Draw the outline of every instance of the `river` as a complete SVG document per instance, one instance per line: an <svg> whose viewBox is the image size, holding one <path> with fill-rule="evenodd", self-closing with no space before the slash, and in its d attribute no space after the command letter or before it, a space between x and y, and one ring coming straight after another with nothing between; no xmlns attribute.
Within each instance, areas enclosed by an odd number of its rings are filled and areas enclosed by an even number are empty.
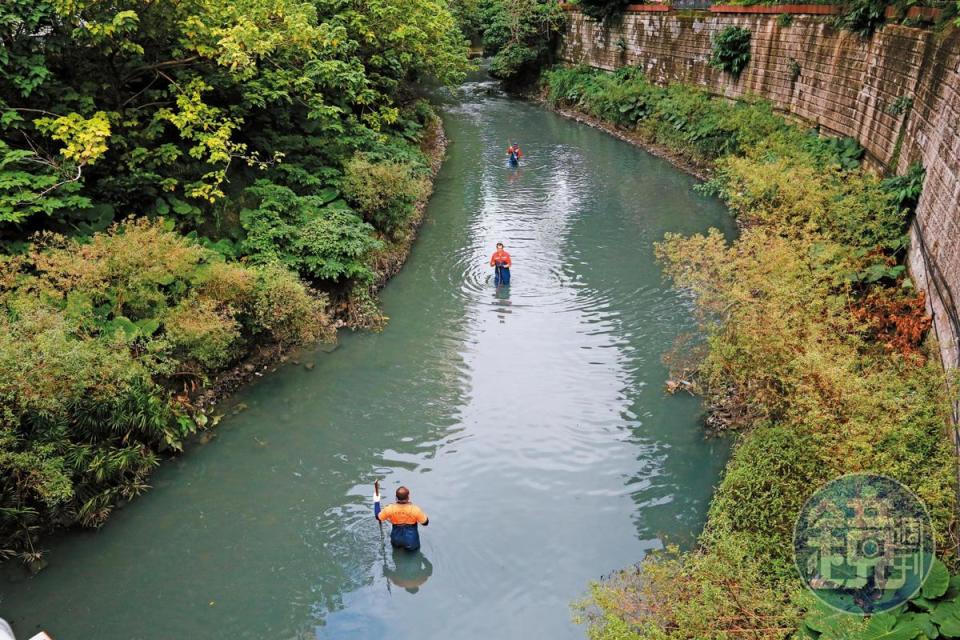
<svg viewBox="0 0 960 640"><path fill-rule="evenodd" d="M100 532L67 532L46 541L50 566L33 578L9 564L0 584L0 611L24 639L43 626L56 640L374 638L402 640L581 638L584 632L571 622L569 604L584 595L590 580L637 561L667 540L689 545L702 527L709 498L728 453L725 441L705 439L698 399L664 394L666 371L660 359L678 334L693 330L689 297L666 286L652 247L668 231L691 233L717 226L733 234L732 220L718 201L693 192L694 180L663 161L594 129L561 118L538 106L504 97L491 82L471 82L446 102L443 119L451 144L415 248L405 268L383 291L383 307L391 319L385 332L342 335L338 347L307 352L242 391L231 401L214 439L163 465L153 477L153 490L118 511ZM422 555L395 555L385 546L369 505L373 479L381 478L386 496L405 483L431 520L422 531ZM495 289L487 261L500 240L514 260L512 287ZM519 140L526 157L518 170L505 166L506 141Z"/></svg>

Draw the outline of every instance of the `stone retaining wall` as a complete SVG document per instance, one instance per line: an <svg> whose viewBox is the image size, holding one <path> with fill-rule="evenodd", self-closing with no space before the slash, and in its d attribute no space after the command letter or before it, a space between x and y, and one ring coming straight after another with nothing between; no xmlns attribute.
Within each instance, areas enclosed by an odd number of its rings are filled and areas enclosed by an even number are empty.
<svg viewBox="0 0 960 640"><path fill-rule="evenodd" d="M626 14L619 24L604 28L577 12L572 12L560 56L566 61L611 70L628 64L642 67L650 79L659 83L680 82L702 86L711 92L731 98L752 94L768 99L781 110L818 125L824 133L854 137L862 144L873 167L900 173L913 161L920 161L928 173L912 231L910 265L914 280L926 292L945 366L960 365L960 179L960 34L940 35L929 30L887 25L868 40L833 27L828 17L794 15L790 26L779 27L776 16L764 14L647 12ZM712 35L730 24L752 31L752 60L738 79L709 66ZM912 99L912 106L898 111L894 106L900 98L900 104Z"/></svg>

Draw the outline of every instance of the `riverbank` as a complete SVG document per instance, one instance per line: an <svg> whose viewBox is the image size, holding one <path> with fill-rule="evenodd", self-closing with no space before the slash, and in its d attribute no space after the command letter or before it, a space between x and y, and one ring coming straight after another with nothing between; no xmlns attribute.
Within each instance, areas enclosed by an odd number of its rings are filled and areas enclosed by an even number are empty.
<svg viewBox="0 0 960 640"><path fill-rule="evenodd" d="M671 354L671 364L691 374L710 411L712 426L738 432L738 443L713 499L708 522L695 551L654 554L636 568L597 585L580 610L593 638L712 637L748 634L752 637L785 637L795 630L808 603L792 564L792 526L800 507L816 487L839 474L864 470L892 476L913 489L927 504L935 523L940 554L950 562L956 557L952 535L956 502L955 459L948 435L949 401L922 300L905 274L906 230L922 184L922 170L882 181L861 168L862 151L850 142L817 138L789 123L763 101L728 103L686 86L653 86L634 68L610 74L577 68L554 70L546 75L546 97L553 106L585 115L633 143L660 145L687 170L713 167L704 189L723 198L741 223L742 235L730 244L718 233L684 237L668 234L657 251L675 285L694 292L706 342Z"/></svg>
<svg viewBox="0 0 960 640"><path fill-rule="evenodd" d="M334 341L336 331L341 329L358 330L381 330L385 322L378 310L375 296L400 270L410 254L432 193L436 177L442 165L448 142L440 118L434 115L425 129L419 146L427 160L429 171L429 188L414 204L413 211L406 221L397 239L382 238L385 246L370 257L374 278L369 286L337 295L332 293L329 305ZM268 372L276 371L276 367L289 359L288 350L283 344L257 345L256 351L227 371L220 374L204 389L195 393L191 400L200 412L209 413L244 385Z"/></svg>
<svg viewBox="0 0 960 640"><path fill-rule="evenodd" d="M390 279L398 273L408 258L420 227L434 187L436 177L442 165L448 142L440 118L434 114L425 130L419 145L429 168L428 186L414 204L399 233L380 236L384 246L373 253L371 261L373 277L370 283L358 285L343 298L334 302L335 315L342 326L350 329L379 330L384 327L385 321L374 298Z"/></svg>
<svg viewBox="0 0 960 640"><path fill-rule="evenodd" d="M665 145L658 144L649 137L635 130L626 129L583 112L565 108L550 104L543 92L538 95L538 102L548 108L567 119L601 130L616 138L640 148L650 154L668 161L678 168L702 181L710 180L712 168L710 164L696 162L671 148Z"/></svg>
<svg viewBox="0 0 960 640"><path fill-rule="evenodd" d="M215 406L252 379L274 369L300 347L334 339L338 327L360 328L352 298L335 307L341 279L320 279L291 270L283 258L240 260L207 241L179 233L170 220L131 217L85 239L41 233L22 255L0 256L5 271L0 281L0 303L9 313L0 314L0 388L6 413L0 424L0 494L11 504L0 526L0 557L17 557L35 572L46 565L40 538L55 529L75 525L100 527L115 507L149 489L148 476L163 460L179 452L220 422ZM363 222L334 191L324 197L330 204L317 209L317 196L302 197L285 187L259 180L249 189L259 189L260 207L240 214L268 218L282 203L284 214L304 216L299 243L317 254L312 264L343 266L348 258L363 288L368 317L380 318L375 293L401 266L411 247L445 150L445 138L439 118L425 105L417 108L423 119L391 153L408 160L388 160L383 166L398 177L394 191L381 196L380 206L394 210L390 234ZM287 238L270 236L269 246L257 243L258 250L280 251ZM258 237L265 227L252 225L247 240ZM404 200L411 191L406 185L416 186L417 200Z"/></svg>

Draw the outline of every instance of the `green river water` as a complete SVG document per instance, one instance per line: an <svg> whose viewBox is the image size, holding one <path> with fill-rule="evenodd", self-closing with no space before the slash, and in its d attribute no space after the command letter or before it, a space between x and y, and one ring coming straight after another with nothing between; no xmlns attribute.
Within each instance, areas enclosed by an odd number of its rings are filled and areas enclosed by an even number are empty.
<svg viewBox="0 0 960 640"><path fill-rule="evenodd" d="M153 477L153 490L119 511L99 532L69 532L46 541L50 566L34 578L8 565L0 583L0 611L23 639L43 627L57 640L373 638L412 639L560 639L584 636L571 621L569 603L583 596L590 580L637 561L667 540L688 544L700 531L713 486L728 454L725 441L704 439L700 401L688 396L665 396L662 355L679 333L693 329L689 297L666 286L651 245L669 231L693 233L716 225L733 234L732 221L719 202L693 192L694 180L667 163L600 132L500 94L490 81L465 84L443 109L450 148L417 243L405 268L382 293L389 326L383 333L342 334L339 347L300 355L314 370L290 363L245 389L230 402L247 408L222 420L214 439L163 465ZM385 548L369 502L373 479L382 478L386 497L403 482L431 519L422 533L422 554L396 556ZM504 242L514 261L512 288L496 291L487 262L497 240ZM517 171L506 167L503 153L508 139L520 140L527 158Z"/></svg>

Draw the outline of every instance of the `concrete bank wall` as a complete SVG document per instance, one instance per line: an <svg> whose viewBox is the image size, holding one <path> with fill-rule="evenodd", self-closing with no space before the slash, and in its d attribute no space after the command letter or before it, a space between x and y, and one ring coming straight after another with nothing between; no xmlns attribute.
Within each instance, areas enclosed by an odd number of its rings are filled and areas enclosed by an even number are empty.
<svg viewBox="0 0 960 640"><path fill-rule="evenodd" d="M926 293L946 367L960 365L960 118L960 35L889 25L868 40L833 28L826 17L796 15L789 27L778 26L776 15L725 14L629 13L619 23L606 28L573 11L560 53L563 60L610 70L629 64L642 67L650 79L660 83L681 82L702 86L713 93L733 98L753 93L771 101L780 109L817 125L826 133L854 137L864 146L871 164L900 174L912 161L920 161L928 172L912 233L910 264L914 279ZM729 24L747 28L752 32L752 59L738 80L709 66L712 35ZM912 107L897 110L898 99L901 106L911 99Z"/></svg>

